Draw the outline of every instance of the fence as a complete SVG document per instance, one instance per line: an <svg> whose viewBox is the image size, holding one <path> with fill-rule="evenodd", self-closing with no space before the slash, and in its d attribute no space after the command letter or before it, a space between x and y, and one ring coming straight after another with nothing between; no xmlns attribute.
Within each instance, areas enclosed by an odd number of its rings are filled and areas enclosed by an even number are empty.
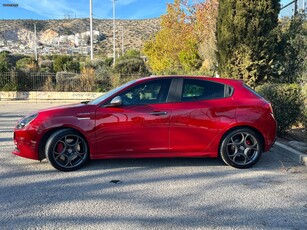
<svg viewBox="0 0 307 230"><path fill-rule="evenodd" d="M62 76L57 78L57 73L27 73L27 74L20 72L12 72L0 73L0 91L59 91L64 92L69 90L73 90L74 88L78 88L77 92L78 91L84 91L80 87L80 85L76 78L77 74L73 74L69 73L66 74L66 79ZM70 87L66 87L67 84Z"/></svg>
<svg viewBox="0 0 307 230"><path fill-rule="evenodd" d="M14 71L8 72L0 73L0 91L46 91L69 92L104 92L109 90L109 89L129 80L132 79L143 77L138 75L120 76L112 76L112 80L110 77L98 77L93 74L88 74L82 75L75 73L60 72L56 73L28 73Z"/></svg>

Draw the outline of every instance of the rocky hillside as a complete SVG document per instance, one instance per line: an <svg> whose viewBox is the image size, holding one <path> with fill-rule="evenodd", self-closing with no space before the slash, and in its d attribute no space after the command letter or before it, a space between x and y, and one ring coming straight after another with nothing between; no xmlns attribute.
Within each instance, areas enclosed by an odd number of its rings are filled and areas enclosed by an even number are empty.
<svg viewBox="0 0 307 230"><path fill-rule="evenodd" d="M64 38L74 47L79 46L78 41L75 45L76 35L80 38L89 33L90 24L88 19L66 19L64 20L0 20L0 49L9 48L11 52L18 52L18 49L25 49L33 47L34 29L34 24L36 24L37 34L37 40L40 47L48 46L51 47L56 44L60 44ZM144 20L116 20L116 46L119 53L122 46L122 40L124 45L125 50L133 48L137 49L141 48L145 40L146 40L157 32L160 26L160 19L146 19ZM113 20L93 19L93 29L98 37L94 40L95 46L95 52L108 54L112 53L113 31ZM82 42L88 45L88 41Z"/></svg>

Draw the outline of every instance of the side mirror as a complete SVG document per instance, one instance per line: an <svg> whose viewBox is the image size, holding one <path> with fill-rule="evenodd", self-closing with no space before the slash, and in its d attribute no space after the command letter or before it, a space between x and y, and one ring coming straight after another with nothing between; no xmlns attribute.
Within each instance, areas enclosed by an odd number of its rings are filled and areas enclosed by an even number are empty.
<svg viewBox="0 0 307 230"><path fill-rule="evenodd" d="M117 96L113 98L110 103L109 106L114 106L114 107L122 105L123 101L122 103L122 98L119 96Z"/></svg>

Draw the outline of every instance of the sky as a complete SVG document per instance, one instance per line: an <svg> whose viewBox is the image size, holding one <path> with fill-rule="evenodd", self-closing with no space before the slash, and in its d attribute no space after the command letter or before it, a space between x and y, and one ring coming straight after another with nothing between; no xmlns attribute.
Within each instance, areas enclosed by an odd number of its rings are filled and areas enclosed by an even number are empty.
<svg viewBox="0 0 307 230"><path fill-rule="evenodd" d="M78 18L89 18L89 4L90 0L0 0L0 19L53 19ZM117 19L137 19L156 18L166 13L166 5L173 2L173 0L116 0L115 5ZM111 19L113 16L113 5L112 0L92 0L93 8L93 17L101 19ZM281 16L291 16L292 12L292 7L289 7L281 11ZM293 0L281 0L281 4L285 5ZM6 4L18 4L18 7L12 6L13 7L3 6ZM299 0L299 6L302 7L304 0Z"/></svg>

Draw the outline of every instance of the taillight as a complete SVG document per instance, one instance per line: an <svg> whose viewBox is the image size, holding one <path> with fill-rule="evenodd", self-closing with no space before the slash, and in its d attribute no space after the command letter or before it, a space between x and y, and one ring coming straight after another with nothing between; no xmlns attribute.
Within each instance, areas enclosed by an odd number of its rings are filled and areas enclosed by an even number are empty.
<svg viewBox="0 0 307 230"><path fill-rule="evenodd" d="M271 103L268 102L268 104L267 102L265 107L269 110L269 112L272 114L274 114L273 109Z"/></svg>

